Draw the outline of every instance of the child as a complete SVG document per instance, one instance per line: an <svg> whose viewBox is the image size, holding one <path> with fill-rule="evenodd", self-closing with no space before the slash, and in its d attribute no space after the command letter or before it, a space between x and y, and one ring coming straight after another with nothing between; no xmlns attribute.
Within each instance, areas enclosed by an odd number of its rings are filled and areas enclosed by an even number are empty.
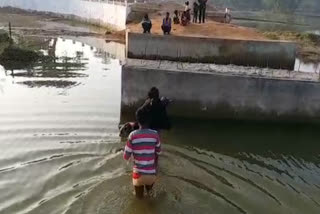
<svg viewBox="0 0 320 214"><path fill-rule="evenodd" d="M196 23L197 23L198 13L199 9L199 5L196 3L198 2L194 2L193 7L193 22Z"/></svg>
<svg viewBox="0 0 320 214"><path fill-rule="evenodd" d="M174 24L180 24L179 15L178 14L178 10L175 10L174 12L174 16L173 20Z"/></svg>
<svg viewBox="0 0 320 214"><path fill-rule="evenodd" d="M190 10L189 3L189 1L188 1L186 2L185 3L185 10L183 11L187 11L186 12Z"/></svg>
<svg viewBox="0 0 320 214"><path fill-rule="evenodd" d="M185 3L185 14L187 21L188 24L191 20L190 11L189 1L188 1L186 2Z"/></svg>
<svg viewBox="0 0 320 214"><path fill-rule="evenodd" d="M185 11L183 11L181 18L181 24L182 26L186 26L188 23L187 12Z"/></svg>
<svg viewBox="0 0 320 214"><path fill-rule="evenodd" d="M133 184L135 189L136 197L139 198L143 198L144 192L145 187L148 194L151 190L156 180L157 161L157 157L161 151L161 147L160 138L157 131L148 128L150 113L141 107L136 113L136 118L139 124L140 128L129 135L127 143L125 147L124 154L124 159L128 161L132 155L134 163L133 170Z"/></svg>

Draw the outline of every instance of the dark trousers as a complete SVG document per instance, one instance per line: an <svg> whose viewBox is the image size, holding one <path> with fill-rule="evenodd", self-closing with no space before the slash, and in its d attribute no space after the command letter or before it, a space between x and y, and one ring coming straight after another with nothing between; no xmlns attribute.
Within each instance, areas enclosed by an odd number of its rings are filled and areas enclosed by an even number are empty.
<svg viewBox="0 0 320 214"><path fill-rule="evenodd" d="M198 12L194 12L193 18L193 22L196 23L198 18Z"/></svg>
<svg viewBox="0 0 320 214"><path fill-rule="evenodd" d="M170 26L166 26L162 25L161 27L164 34L170 34L171 30L171 27Z"/></svg>
<svg viewBox="0 0 320 214"><path fill-rule="evenodd" d="M199 23L202 23L200 22L205 23L206 11L206 7L202 7L204 8L200 8L199 13Z"/></svg>
<svg viewBox="0 0 320 214"><path fill-rule="evenodd" d="M144 195L144 190L145 188L148 194L152 189L153 187L153 185L146 185L144 186L134 186L136 195L137 198L142 199Z"/></svg>
<svg viewBox="0 0 320 214"><path fill-rule="evenodd" d="M142 23L143 31L143 33L150 33L151 27L153 26L149 23Z"/></svg>

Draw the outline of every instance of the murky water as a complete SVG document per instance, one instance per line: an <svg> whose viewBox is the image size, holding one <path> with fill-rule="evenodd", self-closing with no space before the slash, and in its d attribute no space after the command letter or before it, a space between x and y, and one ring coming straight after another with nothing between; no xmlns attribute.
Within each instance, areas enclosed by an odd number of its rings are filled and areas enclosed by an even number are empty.
<svg viewBox="0 0 320 214"><path fill-rule="evenodd" d="M320 213L320 162L319 127L311 125L281 125L258 123L223 121L194 121L174 120L174 129L167 133L163 133L164 152L160 160L160 174L154 197L139 202L133 197L130 174L131 166L122 160L122 148L124 144L118 137L117 127L120 117L121 66L119 61L108 47L114 47L118 44L107 46L92 47L80 42L66 39L50 39L38 38L28 44L39 46L44 53L53 57L48 62L23 70L5 71L4 67L0 68L0 152L0 214L21 213L112 214L171 213L175 214L212 213Z"/></svg>

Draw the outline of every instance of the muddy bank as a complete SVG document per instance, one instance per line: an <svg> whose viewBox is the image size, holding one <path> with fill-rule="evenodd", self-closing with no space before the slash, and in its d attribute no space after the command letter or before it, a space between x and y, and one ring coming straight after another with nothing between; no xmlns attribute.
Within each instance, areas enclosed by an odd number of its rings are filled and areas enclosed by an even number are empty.
<svg viewBox="0 0 320 214"><path fill-rule="evenodd" d="M123 43L125 42L125 33L122 31L114 31L109 28L99 26L69 19L60 16L56 14L51 13L37 12L31 12L19 9L13 8L0 8L0 28L8 30L8 23L11 22L12 26L12 30L13 34L33 36L43 36L47 37L58 36L90 37L101 38L110 41L115 41Z"/></svg>

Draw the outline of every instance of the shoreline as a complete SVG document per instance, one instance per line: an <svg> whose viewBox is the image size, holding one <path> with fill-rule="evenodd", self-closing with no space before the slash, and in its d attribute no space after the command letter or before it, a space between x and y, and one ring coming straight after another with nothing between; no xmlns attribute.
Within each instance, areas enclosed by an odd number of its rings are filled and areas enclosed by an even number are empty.
<svg viewBox="0 0 320 214"><path fill-rule="evenodd" d="M12 25L12 30L14 34L32 36L47 36L45 37L55 36L92 37L125 44L126 43L125 34L125 30L119 31L112 30L109 28L87 23L82 21L65 18L58 14L50 13L29 11L13 8L0 8L0 27L8 32L8 21L11 21ZM310 63L316 63L320 62L320 35L318 43L312 43L312 41L308 39L308 33L299 33L291 31L260 31L254 28L244 27L232 24L227 24L210 21L204 25L191 23L190 25L184 27L175 25L173 27L173 36L182 34L186 36L195 37L202 37L234 39L267 40L275 41L284 40L297 42L298 46L299 46L297 55L303 62ZM151 13L151 18L154 22L153 31L154 34L161 34L159 21L161 17L155 12ZM132 31L141 33L140 19L127 24L127 28Z"/></svg>

